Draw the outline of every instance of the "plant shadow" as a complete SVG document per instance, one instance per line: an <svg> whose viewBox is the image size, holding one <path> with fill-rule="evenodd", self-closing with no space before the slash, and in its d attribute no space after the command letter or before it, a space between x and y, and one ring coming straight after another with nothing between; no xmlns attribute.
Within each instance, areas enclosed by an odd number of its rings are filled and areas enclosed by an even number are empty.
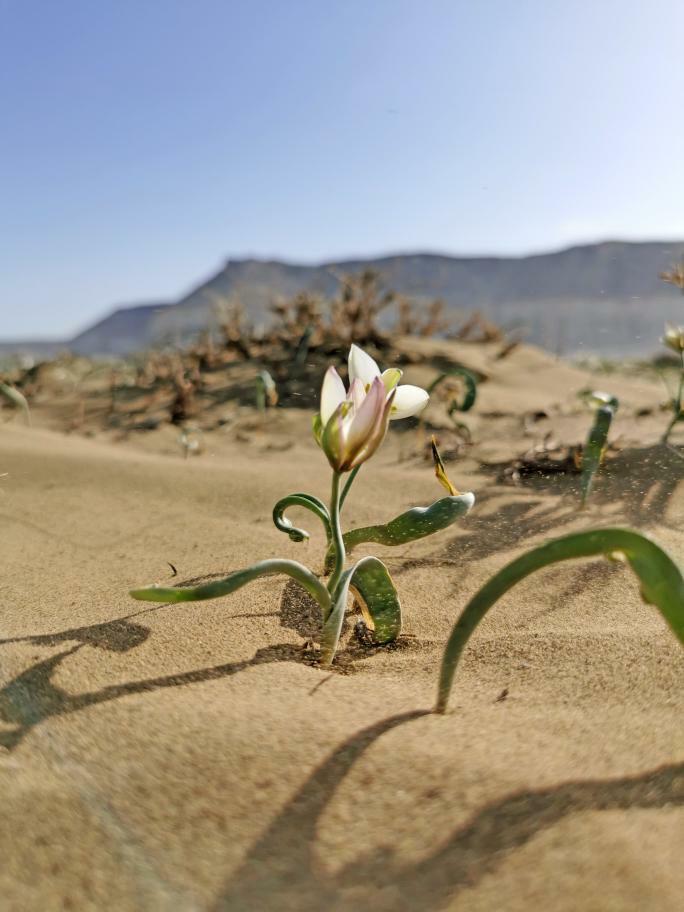
<svg viewBox="0 0 684 912"><path fill-rule="evenodd" d="M516 496L506 503L496 504L505 494L500 488L490 492L484 492L478 495L477 506L482 507L492 502L494 508L486 512L474 510L459 524L458 531L442 543L438 544L435 551L429 555L413 557L392 554L389 548L382 558L392 565L392 573L397 575L413 569L428 566L446 567L452 565L463 567L465 561L478 561L515 548L527 539L546 534L562 528L576 519L576 512L563 501L555 501L550 504L542 499L532 499Z"/></svg>
<svg viewBox="0 0 684 912"><path fill-rule="evenodd" d="M632 776L566 782L543 789L529 789L510 794L477 810L466 823L452 831L434 852L416 863L400 862L390 846L372 849L337 873L327 873L316 856L318 825L337 788L360 756L384 733L430 714L425 710L389 717L355 734L327 757L306 781L253 846L243 864L229 882L213 907L214 912L236 912L243 909L258 909L262 912L336 910L371 909L375 912L409 912L445 909L460 891L475 886L502 863L509 854L571 814L587 811L649 809L684 805L684 764L670 764Z"/></svg>
<svg viewBox="0 0 684 912"><path fill-rule="evenodd" d="M53 717L65 715L131 695L153 692L160 689L201 683L231 676L256 665L301 659L302 648L289 644L281 644L258 649L253 658L220 664L180 673L106 686L98 690L79 694L69 694L54 683L53 678L62 663L83 648L83 644L78 644L43 661L36 663L0 688L0 719L16 727L10 730L0 732L0 745L9 751L16 748L36 725Z"/></svg>
<svg viewBox="0 0 684 912"><path fill-rule="evenodd" d="M666 444L657 444L652 446L625 449L609 462L597 479L592 501L598 507L619 503L627 521L632 525L641 526L657 523L672 528L681 528L681 523L672 523L667 520L668 511L679 486L684 480L684 457L673 447Z"/></svg>
<svg viewBox="0 0 684 912"><path fill-rule="evenodd" d="M33 664L0 688L0 720L14 728L0 732L0 746L10 751L17 747L36 725L53 717L65 715L131 695L151 692L161 689L201 683L231 676L254 666L278 662L294 662L316 665L316 654L312 644L320 637L320 610L318 604L294 581L288 579L284 586L278 611L269 613L244 613L225 616L227 621L256 617L279 616L281 626L295 631L305 641L299 644L281 643L258 649L251 658L224 663L184 672L106 686L97 690L78 694L68 693L53 682L61 664L85 647L117 653L125 653L145 643L151 635L151 629L131 620L164 609L178 609L178 605L156 605L108 622L51 633L20 636L0 640L0 646L19 643L43 646L54 646L72 642L70 647ZM373 650L360 644L350 644L341 652L340 666L327 671L346 670L358 658L367 657ZM227 574L219 573L185 580L179 585L192 585Z"/></svg>
<svg viewBox="0 0 684 912"><path fill-rule="evenodd" d="M606 507L619 516L617 522L638 528L648 528L655 524L676 530L681 529L684 518L680 521L667 519L671 506L677 502L675 494L684 481L684 457L670 445L657 444L649 447L624 449L598 474L588 509L580 511L577 498L578 486L575 480L556 478L552 480L530 476L514 486L498 486L477 494L476 508L460 523L456 532L431 555L413 558L394 554L387 548L386 557L394 575L422 566L457 564L462 567L465 561L480 560L515 549L528 540L541 536L560 535L570 525L583 518L590 524L598 516L601 524L606 525Z"/></svg>
<svg viewBox="0 0 684 912"><path fill-rule="evenodd" d="M655 522L663 525L669 505L679 485L684 479L684 457L673 445L659 443L641 447L627 447L617 452L597 473L587 512L600 507L618 507L627 522L641 527ZM560 474L547 476L540 473L525 476L515 485L515 489L560 496L564 498L571 509L577 512L579 508L580 483L578 475L569 476ZM483 470L498 477L504 464L482 465Z"/></svg>
<svg viewBox="0 0 684 912"><path fill-rule="evenodd" d="M0 646L17 643L23 643L40 646L55 646L62 643L76 641L83 645L114 652L124 653L144 643L150 635L150 629L140 624L131 623L130 619L139 615L135 614L98 624L73 628L54 633L29 635L0 639Z"/></svg>
<svg viewBox="0 0 684 912"><path fill-rule="evenodd" d="M497 868L509 853L523 846L536 835L574 812L684 805L684 764L673 764L628 777L567 782L549 788L524 790L504 797L477 810L465 824L452 831L434 852L415 864L398 860L390 846L376 848L335 874L327 873L316 857L316 835L320 820L338 787L359 758L382 734L431 714L426 710L416 710L381 720L350 737L318 766L253 846L241 867L228 883L214 910L258 909L267 912L289 908L310 912L322 909L360 909L359 896L371 894L373 912L412 912L416 909L440 910L461 890L471 887ZM2 643L24 642L47 646L76 641L71 647L33 665L0 688L0 720L14 728L0 732L0 745L11 751L41 722L127 696L225 678L257 665L279 662L302 662L306 657L301 645L277 644L258 649L252 658L227 662L185 672L110 685L82 694L69 694L53 682L60 665L87 646L120 654L136 648L148 639L151 631L131 619L169 606L160 605L110 622L53 633L12 638ZM318 629L308 595L288 580L281 595L280 625L305 637Z"/></svg>

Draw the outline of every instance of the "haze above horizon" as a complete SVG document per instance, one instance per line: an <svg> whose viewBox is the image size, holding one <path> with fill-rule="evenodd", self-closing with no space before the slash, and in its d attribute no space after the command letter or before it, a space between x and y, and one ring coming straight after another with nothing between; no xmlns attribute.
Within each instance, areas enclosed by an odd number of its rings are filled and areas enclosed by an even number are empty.
<svg viewBox="0 0 684 912"><path fill-rule="evenodd" d="M676 0L560 3L539 0L466 2L442 0L387 0L316 3L312 0L225 2L213 0L89 4L75 0L0 0L0 91L6 140L3 146L2 337L69 335L118 303L176 299L227 259L249 257L310 263L420 250L450 255L526 255L591 241L684 238L678 155L684 136L678 88L684 75L679 39L684 25L684 6Z"/></svg>

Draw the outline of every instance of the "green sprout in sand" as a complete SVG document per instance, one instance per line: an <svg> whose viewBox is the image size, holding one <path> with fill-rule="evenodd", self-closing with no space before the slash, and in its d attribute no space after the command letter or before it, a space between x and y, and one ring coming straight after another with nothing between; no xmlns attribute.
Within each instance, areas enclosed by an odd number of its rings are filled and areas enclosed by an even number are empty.
<svg viewBox="0 0 684 912"><path fill-rule="evenodd" d="M191 588L165 588L154 586L131 591L135 599L169 603L209 599L227 595L260 576L283 574L295 580L318 602L321 612L321 661L325 666L331 663L337 651L349 595L353 593L375 642L380 644L395 641L401 631L401 606L395 586L385 565L375 556L363 557L351 566L347 565L347 554L361 542L372 542L389 546L405 544L446 528L469 512L475 500L472 493L459 494L448 481L440 459L437 469L438 477L451 493L429 506L411 508L387 523L343 532L341 516L343 507L360 467L376 453L387 433L389 422L419 414L428 403L428 392L418 387L400 383L402 372L394 367L381 372L375 361L357 345L351 345L348 362L349 389L332 365L326 372L321 391L320 409L313 422L314 436L332 468L331 494L329 504L309 493L295 493L281 499L273 509L274 524L296 542L309 538L307 532L294 526L285 515L286 510L295 506L309 509L323 525L328 543L326 566L330 575L326 583L303 564L287 559L274 559L262 561L219 580Z"/></svg>
<svg viewBox="0 0 684 912"><path fill-rule="evenodd" d="M613 395L600 391L583 391L580 396L588 407L594 411L595 417L581 455L581 506L585 507L592 490L594 479L599 469L603 464L608 444L608 436L613 419L619 407L619 400Z"/></svg>
<svg viewBox="0 0 684 912"><path fill-rule="evenodd" d="M265 413L267 407L276 407L278 400L278 394L276 385L270 373L265 369L260 371L255 380L256 400L256 405L257 409L261 414Z"/></svg>
<svg viewBox="0 0 684 912"><path fill-rule="evenodd" d="M675 327L667 325L662 343L676 353L679 359L679 374L675 393L670 400L670 407L672 411L672 417L662 437L662 442L667 443L675 424L684 420L684 326Z"/></svg>
<svg viewBox="0 0 684 912"><path fill-rule="evenodd" d="M27 400L21 392L13 386L1 381L0 382L0 394L15 408L23 413L27 425L31 425L30 409Z"/></svg>

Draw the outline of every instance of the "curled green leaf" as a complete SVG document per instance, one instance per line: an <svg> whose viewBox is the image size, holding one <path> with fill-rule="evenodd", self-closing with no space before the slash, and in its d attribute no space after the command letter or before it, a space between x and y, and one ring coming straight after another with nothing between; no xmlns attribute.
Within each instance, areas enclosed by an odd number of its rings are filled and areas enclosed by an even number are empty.
<svg viewBox="0 0 684 912"><path fill-rule="evenodd" d="M386 566L375 557L364 557L350 569L343 573L332 600L331 610L324 623L321 642L322 650L321 661L323 665L330 665L337 650L350 589L354 593L368 627L372 632L377 643L386 643L395 640L401 632L401 606L397 593Z"/></svg>
<svg viewBox="0 0 684 912"><path fill-rule="evenodd" d="M343 536L345 548L348 553L361 543L372 542L388 546L402 545L419 539L445 529L468 513L474 504L474 494L468 493L443 498L426 507L414 507L396 517L388 523L348 530Z"/></svg>
<svg viewBox="0 0 684 912"><path fill-rule="evenodd" d="M320 604L324 619L330 612L330 596L325 586L307 567L295 561L282 559L271 559L256 563L250 567L235 572L223 579L192 587L161 587L153 586L130 591L130 595L136 599L145 601L171 603L206 600L220 597L230 594L258 577L281 574L289 576L301 585Z"/></svg>
<svg viewBox="0 0 684 912"><path fill-rule="evenodd" d="M331 541L331 521L328 509L323 502L314 496L304 493L295 493L278 500L273 509L273 521L276 527L287 534L293 542L301 542L309 539L309 533L305 530L295 527L289 519L284 515L284 511L290 507L297 506L303 507L309 510L320 519L323 524L327 541Z"/></svg>
<svg viewBox="0 0 684 912"><path fill-rule="evenodd" d="M514 560L492 577L470 600L453 628L445 649L441 665L436 712L445 713L459 659L472 633L488 611L510 588L533 572L556 562L599 555L613 558L617 555L623 556L640 581L642 599L658 609L680 643L684 646L684 578L680 569L664 550L650 538L630 529L607 528L563 536L534 549Z"/></svg>
<svg viewBox="0 0 684 912"><path fill-rule="evenodd" d="M447 371L439 375L427 388L427 392L431 395L442 382L451 377L458 377L463 381L464 387L463 397L460 400L455 397L450 400L448 407L448 412L450 416L456 411L465 412L469 411L475 404L477 396L477 378L474 373L463 367L452 367Z"/></svg>
<svg viewBox="0 0 684 912"><path fill-rule="evenodd" d="M399 597L387 569L383 563L375 557L364 562L360 562L351 580L351 589L361 610L366 625L373 633L374 640L381 645L396 640L401 631L402 619Z"/></svg>

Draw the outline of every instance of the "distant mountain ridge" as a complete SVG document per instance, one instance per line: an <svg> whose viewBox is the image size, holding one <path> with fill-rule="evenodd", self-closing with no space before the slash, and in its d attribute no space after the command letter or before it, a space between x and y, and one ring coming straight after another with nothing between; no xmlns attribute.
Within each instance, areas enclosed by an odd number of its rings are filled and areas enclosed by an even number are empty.
<svg viewBox="0 0 684 912"><path fill-rule="evenodd" d="M63 345L82 354L124 354L158 344L182 344L216 322L217 300L240 300L252 324L266 322L273 299L307 290L331 297L337 291L339 275L371 268L381 273L385 286L415 299L418 304L440 297L455 318L477 309L504 326L525 327L527 340L564 353L584 351L610 355L642 354L655 350L665 319L684 323L684 301L676 289L664 284L658 276L680 258L684 242L607 242L575 246L554 252L520 257L462 257L423 253L339 261L310 265L255 259L228 260L223 269L174 303L145 304L117 310Z"/></svg>
<svg viewBox="0 0 684 912"><path fill-rule="evenodd" d="M166 303L159 302L133 305L117 308L113 312L79 334L69 341L68 346L74 352L84 354L125 354L153 346L158 341L154 333L155 319L166 309L172 305Z"/></svg>

